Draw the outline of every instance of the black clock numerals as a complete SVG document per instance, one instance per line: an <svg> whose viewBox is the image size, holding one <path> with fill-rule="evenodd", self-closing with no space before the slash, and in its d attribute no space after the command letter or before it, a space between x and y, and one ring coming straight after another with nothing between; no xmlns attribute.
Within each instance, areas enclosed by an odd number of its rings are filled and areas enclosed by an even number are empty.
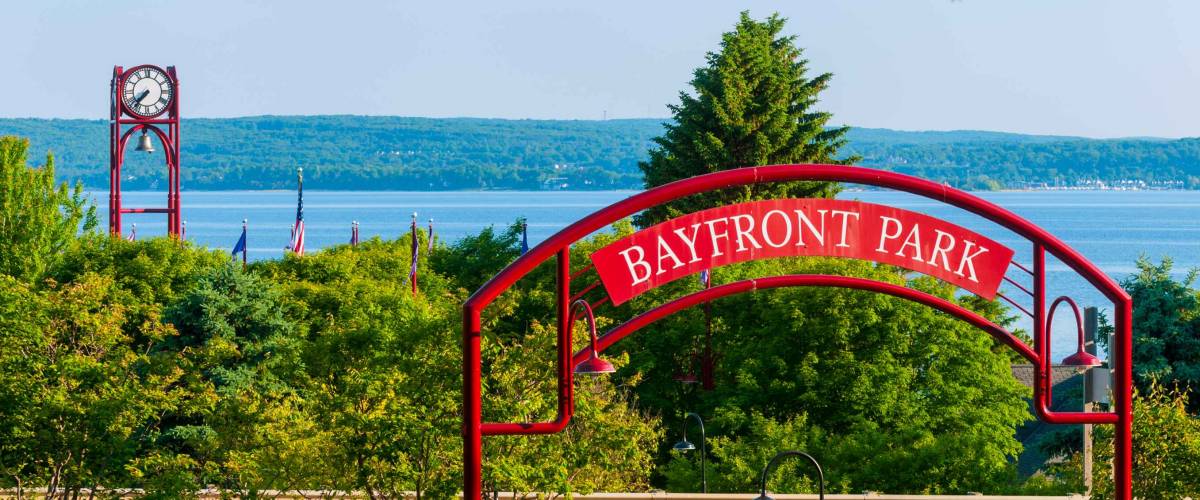
<svg viewBox="0 0 1200 500"><path fill-rule="evenodd" d="M173 97L173 82L163 71L152 66L136 68L128 73L122 85L121 99L130 114L143 118L150 118L161 114L169 107Z"/></svg>

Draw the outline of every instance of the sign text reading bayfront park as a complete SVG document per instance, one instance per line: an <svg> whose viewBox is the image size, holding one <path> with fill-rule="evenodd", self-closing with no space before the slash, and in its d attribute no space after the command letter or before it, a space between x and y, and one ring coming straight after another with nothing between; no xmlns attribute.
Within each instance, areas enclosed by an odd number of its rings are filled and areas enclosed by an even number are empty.
<svg viewBox="0 0 1200 500"><path fill-rule="evenodd" d="M860 259L898 266L939 278L987 299L994 297L1013 255L1013 251L983 236L945 221L907 210L856 201L825 199L780 199L751 202L714 208L686 215L652 226L613 243L593 253L591 258L613 303L620 304L653 288L700 271L734 263L758 259L797 256L828 256Z"/></svg>

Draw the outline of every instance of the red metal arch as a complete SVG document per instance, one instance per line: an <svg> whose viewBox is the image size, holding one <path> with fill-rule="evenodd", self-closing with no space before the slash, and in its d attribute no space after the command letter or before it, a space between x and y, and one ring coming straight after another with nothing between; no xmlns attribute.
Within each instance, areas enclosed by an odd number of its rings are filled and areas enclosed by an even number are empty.
<svg viewBox="0 0 1200 500"><path fill-rule="evenodd" d="M139 124L130 128L120 136L118 147L122 160L124 157L124 151L128 141L135 132L145 129L154 133L159 139L161 144L163 145L164 159L170 168L174 168L175 164L173 153L174 148L168 135L159 128L153 125L143 124Z"/></svg>
<svg viewBox="0 0 1200 500"><path fill-rule="evenodd" d="M860 278L834 275L781 275L733 282L703 290L660 305L633 318L612 329L597 339L596 349L601 352L624 338L661 319L683 310L726 296L785 287L831 287L870 291L898 297L922 304L960 319L982 330L1019 353L1031 363L1037 364L1039 357L1030 347L1002 327L970 310L944 299L921 291L895 284ZM588 353L582 350L573 355L573 365L583 361Z"/></svg>
<svg viewBox="0 0 1200 500"><path fill-rule="evenodd" d="M464 303L463 376L464 498L481 497L482 436L498 434L546 434L560 431L571 418L570 400L571 370L562 364L568 352L572 316L570 312L570 245L600 229L647 208L693 194L727 187L757 183L807 180L848 182L891 188L931 198L980 215L1030 240L1033 245L1033 286L1034 348L1030 349L1001 328L954 303L901 286L861 279L831 276L786 276L762 278L724 285L677 299L636 317L602 336L597 347L601 349L659 318L707 300L756 289L786 286L837 286L885 293L926 304L977 326L1013 348L1033 363L1037 376L1033 399L1040 418L1051 423L1094 423L1116 424L1114 476L1116 499L1132 499L1131 383L1132 301L1120 286L1069 246L1036 225L991 202L941 184L897 173L849 166L809 164L751 167L728 170L681 180L639 193L585 217L539 244L487 282ZM482 423L481 416L480 334L482 310L500 294L551 256L557 256L557 271L560 412L553 423ZM1113 302L1115 334L1112 357L1114 377L1114 411L1105 413L1056 413L1049 410L1051 381L1050 341L1045 312L1045 252L1050 253L1081 275Z"/></svg>

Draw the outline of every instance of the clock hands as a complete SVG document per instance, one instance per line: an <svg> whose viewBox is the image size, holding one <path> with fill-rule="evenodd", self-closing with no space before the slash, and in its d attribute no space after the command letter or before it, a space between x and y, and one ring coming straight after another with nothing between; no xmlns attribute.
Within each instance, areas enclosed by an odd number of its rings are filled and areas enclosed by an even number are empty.
<svg viewBox="0 0 1200 500"><path fill-rule="evenodd" d="M143 91L140 95L135 96L135 98L134 102L140 104L142 99L149 95L150 91L148 89Z"/></svg>

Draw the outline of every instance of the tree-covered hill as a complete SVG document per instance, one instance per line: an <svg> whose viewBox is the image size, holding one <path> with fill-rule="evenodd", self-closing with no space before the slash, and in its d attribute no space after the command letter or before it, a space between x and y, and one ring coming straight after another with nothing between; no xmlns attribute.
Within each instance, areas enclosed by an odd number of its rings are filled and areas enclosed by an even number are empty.
<svg viewBox="0 0 1200 500"><path fill-rule="evenodd" d="M605 189L642 187L637 162L645 159L653 138L662 132L662 119L590 121L332 116L263 116L257 117L183 120L183 178L185 189L272 189L293 187L295 168L304 167L313 188L327 189L420 190L461 189ZM863 156L862 165L893 169L977 189L1077 182L1088 179L1115 180L1176 181L1190 188L1200 188L1200 139L1167 140L1150 138L1101 140L979 131L915 132L853 128L844 152ZM53 151L61 179L79 179L92 188L107 187L107 121L96 120L0 119L0 134L29 137L33 158ZM133 152L131 143L123 176L126 189L154 188L162 182L161 157Z"/></svg>

